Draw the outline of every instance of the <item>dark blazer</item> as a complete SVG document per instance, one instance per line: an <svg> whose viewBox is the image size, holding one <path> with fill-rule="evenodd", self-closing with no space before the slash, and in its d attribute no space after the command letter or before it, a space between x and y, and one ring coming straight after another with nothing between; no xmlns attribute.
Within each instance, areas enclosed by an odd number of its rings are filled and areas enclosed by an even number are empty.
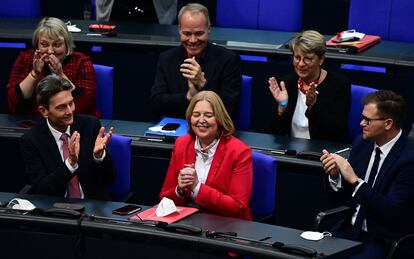
<svg viewBox="0 0 414 259"><path fill-rule="evenodd" d="M347 132L348 118L351 102L351 89L349 81L342 75L332 72L328 72L326 77L317 87L318 94L317 101L311 110L307 110L305 114L309 121L309 130L311 139L315 139L348 143L348 133ZM275 109L271 109L274 114L272 126L272 132L281 135L290 135L292 120L297 102L298 92L298 85L297 87L298 77L295 73L280 79L285 82L289 97L289 102L286 111L280 116L278 116Z"/></svg>
<svg viewBox="0 0 414 259"><path fill-rule="evenodd" d="M249 205L252 188L253 175L252 170L252 156L251 149L243 142L232 136L222 137L217 147L205 184L201 184L198 194L194 202L198 205L206 212L227 216L241 218L251 220L252 218ZM160 199L167 197L173 200L176 205L186 205L191 201L187 198L179 198L175 193L178 175L181 169L187 164L195 164L196 158L195 143L195 139L189 135L177 138L174 148L168 171L159 195Z"/></svg>
<svg viewBox="0 0 414 259"><path fill-rule="evenodd" d="M173 117L184 118L187 107L189 103L186 97L188 89L188 83L187 79L183 77L180 71L180 66L187 57L184 47L180 46L161 53L158 61L156 77L151 90L151 101L153 110L156 115ZM233 119L239 107L239 100L241 93L242 78L241 73L241 61L239 56L233 52L220 46L214 45L208 42L205 52L198 62L202 68L207 81L204 90L211 90L217 93L223 101L227 110Z"/></svg>
<svg viewBox="0 0 414 259"><path fill-rule="evenodd" d="M46 120L44 120L32 128L22 136L20 143L22 153L26 168L26 173L31 184L33 193L38 194L61 196L65 195L69 181L73 176L65 164L62 160L60 153L52 134L48 128ZM115 179L115 168L109 151L107 149L105 158L101 164L96 163L93 158L93 150L96 138L101 126L99 120L94 117L85 115L75 115L73 123L71 127L71 132L78 131L80 134L80 150L78 163L79 167L74 174L78 175L81 186L86 198L95 199L110 199L108 187Z"/></svg>
<svg viewBox="0 0 414 259"><path fill-rule="evenodd" d="M412 209L414 202L414 145L406 136L402 135L394 145L382 164L375 183L374 188L372 188L365 183L361 185L356 194L352 199L353 204L357 203L366 208L367 231L374 237L394 240L408 233L414 233L414 210ZM362 179L364 179L370 158L375 144L371 141L366 141L359 137L353 146L350 156L349 161L356 174ZM347 184L344 189L348 189L348 193L354 191ZM350 223L351 214L345 221Z"/></svg>

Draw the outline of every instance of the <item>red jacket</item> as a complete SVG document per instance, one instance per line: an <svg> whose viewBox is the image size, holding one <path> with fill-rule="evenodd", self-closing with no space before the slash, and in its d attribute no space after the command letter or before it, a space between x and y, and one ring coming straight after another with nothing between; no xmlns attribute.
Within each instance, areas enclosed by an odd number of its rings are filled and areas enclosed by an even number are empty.
<svg viewBox="0 0 414 259"><path fill-rule="evenodd" d="M249 206L252 187L253 172L252 171L252 156L251 149L241 141L231 135L227 137L222 137L219 143L210 168L207 179L205 184L201 184L198 194L194 202L201 207L206 212L250 220L252 219ZM168 171L163 186L159 195L160 199L167 197L173 200L176 205L185 205L190 201L189 198L181 198L176 196L176 190L178 174L185 164L191 164L196 162L196 152L194 147L195 139L189 135L177 138L174 148Z"/></svg>
<svg viewBox="0 0 414 259"><path fill-rule="evenodd" d="M74 52L62 61L62 68L65 75L69 78L76 88L72 93L75 101L75 112L81 114L99 115L96 110L96 74L90 57L78 52ZM38 106L35 100L35 91L32 98L25 100L20 89L19 84L26 78L33 68L33 59L35 51L33 50L28 50L20 53L13 66L7 86L7 95L9 107L11 113L26 114L39 114L37 108ZM39 80L43 79L46 75L44 69L40 75Z"/></svg>

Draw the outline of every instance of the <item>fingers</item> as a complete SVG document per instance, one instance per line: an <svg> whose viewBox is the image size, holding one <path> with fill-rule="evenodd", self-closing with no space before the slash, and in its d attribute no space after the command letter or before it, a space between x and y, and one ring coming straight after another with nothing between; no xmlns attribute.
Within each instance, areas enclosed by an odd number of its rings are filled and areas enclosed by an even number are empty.
<svg viewBox="0 0 414 259"><path fill-rule="evenodd" d="M111 127L108 133L105 135L103 143L104 147L105 149L106 147L106 146L109 142L112 136L113 132L113 127Z"/></svg>
<svg viewBox="0 0 414 259"><path fill-rule="evenodd" d="M280 87L282 91L286 91L286 88L285 83L286 82L282 81L281 80Z"/></svg>

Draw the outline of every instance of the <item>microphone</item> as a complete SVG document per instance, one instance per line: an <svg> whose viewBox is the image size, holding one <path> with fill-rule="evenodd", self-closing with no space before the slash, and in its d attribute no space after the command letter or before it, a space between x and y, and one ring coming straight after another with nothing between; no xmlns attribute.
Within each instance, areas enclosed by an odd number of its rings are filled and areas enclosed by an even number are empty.
<svg viewBox="0 0 414 259"><path fill-rule="evenodd" d="M284 149L280 150L271 150L269 151L273 154L286 155L292 155L292 156L296 155L297 151L296 153L296 150L288 149Z"/></svg>

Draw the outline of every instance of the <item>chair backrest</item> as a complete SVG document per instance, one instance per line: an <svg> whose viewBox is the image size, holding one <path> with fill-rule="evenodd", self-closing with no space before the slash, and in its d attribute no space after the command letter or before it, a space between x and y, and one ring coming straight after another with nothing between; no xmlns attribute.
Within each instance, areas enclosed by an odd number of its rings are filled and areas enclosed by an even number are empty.
<svg viewBox="0 0 414 259"><path fill-rule="evenodd" d="M348 135L350 139L351 142L359 135L363 132L360 126L362 110L363 110L363 106L362 101L365 96L372 92L377 91L377 89L372 88L363 86L355 85L351 85L351 106L348 118Z"/></svg>
<svg viewBox="0 0 414 259"><path fill-rule="evenodd" d="M259 152L254 151L252 152L253 164L253 185L250 203L251 212L254 220L259 221L266 219L270 217L275 213L276 193L276 185L277 167L277 163L276 158Z"/></svg>
<svg viewBox="0 0 414 259"><path fill-rule="evenodd" d="M113 115L113 80L114 68L109 66L93 64L96 74L96 106L101 113L101 119L112 119Z"/></svg>
<svg viewBox="0 0 414 259"><path fill-rule="evenodd" d="M242 130L246 131L250 130L251 110L251 104L252 96L251 98L252 86L252 77L243 75L242 78L242 88L239 105L239 108L236 120L236 130Z"/></svg>
<svg viewBox="0 0 414 259"><path fill-rule="evenodd" d="M228 27L254 29L258 29L284 31L299 31L302 26L302 0L291 0L287 1L281 0L246 0L242 1L232 0L217 0L216 17L216 26L223 27Z"/></svg>
<svg viewBox="0 0 414 259"><path fill-rule="evenodd" d="M258 29L258 18L259 0L247 0L243 1L237 0L217 0L216 15L216 26L223 27L245 28L254 29Z"/></svg>
<svg viewBox="0 0 414 259"><path fill-rule="evenodd" d="M379 35L383 39L389 39L389 33L390 15L392 3L393 0L383 0L379 1L375 0L351 0L348 21L348 28L353 29L368 34Z"/></svg>
<svg viewBox="0 0 414 259"><path fill-rule="evenodd" d="M17 17L32 18L36 18L40 17L41 1L39 0L1 0L0 3L0 17Z"/></svg>
<svg viewBox="0 0 414 259"><path fill-rule="evenodd" d="M116 172L116 179L114 183L110 187L110 192L113 200L117 200L124 201L124 198L127 198L130 192L130 184L131 178L130 174L131 164L131 144L132 138L113 134L108 147L111 153L112 157L114 161Z"/></svg>
<svg viewBox="0 0 414 259"><path fill-rule="evenodd" d="M291 0L287 1L279 0L260 0L259 6L258 27L259 29L280 31L284 31L293 32L300 31L302 27L302 0Z"/></svg>
<svg viewBox="0 0 414 259"><path fill-rule="evenodd" d="M414 0L393 0L392 8L391 8L389 32L389 40L396 41L410 42L414 42L414 34L412 33L412 29L410 25L414 24Z"/></svg>

